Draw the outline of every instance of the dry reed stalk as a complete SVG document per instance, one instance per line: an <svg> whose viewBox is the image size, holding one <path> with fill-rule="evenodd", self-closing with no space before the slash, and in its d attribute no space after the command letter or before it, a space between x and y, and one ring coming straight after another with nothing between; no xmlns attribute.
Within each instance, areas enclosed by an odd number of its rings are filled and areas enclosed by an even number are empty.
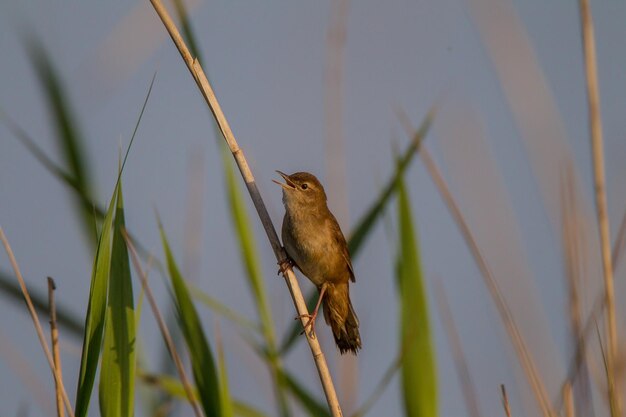
<svg viewBox="0 0 626 417"><path fill-rule="evenodd" d="M164 320L151 290L148 284L147 273L143 271L135 248L125 229L121 231L130 251L132 260L134 267L138 274L144 291L154 315L169 352L172 357L190 404L196 417L203 417L204 415L195 395L193 387L187 375L181 358L176 348L166 324Z"/></svg>
<svg viewBox="0 0 626 417"><path fill-rule="evenodd" d="M510 407L506 390L504 383L500 385L501 391L502 402L506 417L511 417Z"/></svg>
<svg viewBox="0 0 626 417"><path fill-rule="evenodd" d="M349 214L347 186L345 142L343 120L344 90L343 85L345 62L345 51L350 0L331 0L330 5L330 17L326 37L326 54L324 82L325 148L327 193L329 201L333 201L333 212L340 224L349 224ZM347 354L338 364L339 391L344 410L349 414L355 407L359 384L358 371L358 357Z"/></svg>
<svg viewBox="0 0 626 417"><path fill-rule="evenodd" d="M446 333L448 341L452 350L455 365L468 413L470 417L481 417L478 404L476 391L473 382L462 347L460 339L442 283L436 279L434 288L438 307Z"/></svg>
<svg viewBox="0 0 626 417"><path fill-rule="evenodd" d="M611 260L612 258L613 271L616 271L618 268L621 260L621 256L626 246L626 211L622 218L615 240L613 247Z"/></svg>
<svg viewBox="0 0 626 417"><path fill-rule="evenodd" d="M422 146L420 154L426 168L462 235L480 271L486 286L489 292L518 357L522 368L534 394L544 417L553 417L553 413L547 392L533 359L494 276L473 235L441 172L426 148ZM408 135L412 136L413 129L408 119L404 113L400 112L398 116Z"/></svg>
<svg viewBox="0 0 626 417"><path fill-rule="evenodd" d="M573 397L572 388L571 384L567 383L563 386L563 391L562 393L564 401L564 417L575 417L575 410Z"/></svg>
<svg viewBox="0 0 626 417"><path fill-rule="evenodd" d="M576 408L584 415L593 415L593 407L591 401L591 389L589 381L589 372L587 364L587 345L583 327L580 296L580 286L586 265L587 255L583 248L582 242L587 241L582 226L582 219L575 190L573 166L571 162L566 165L561 187L561 198L562 242L566 281L569 292L569 306L570 328L574 349L574 366L577 372L571 373L571 378L567 378L563 385L562 394L566 393L567 387L575 392L575 398L571 398L576 404ZM567 401L564 396L562 401Z"/></svg>
<svg viewBox="0 0 626 417"><path fill-rule="evenodd" d="M282 247L275 229L266 208L246 159L234 136L226 118L222 111L211 86L198 60L193 58L171 17L160 0L150 0L155 10L168 32L207 103L228 146L234 158L271 245L276 258L279 263L287 259L285 251ZM334 386L326 360L317 338L309 332L305 332L306 337L319 375L329 408L333 417L343 416ZM304 327L308 311L297 280L291 268L286 268L283 274L298 314Z"/></svg>
<svg viewBox="0 0 626 417"><path fill-rule="evenodd" d="M567 377L563 385L570 381L574 380L580 370L580 355L578 351L583 343L585 343L595 323L604 312L605 305L605 299L604 294L600 294L596 299L582 329L580 336L576 343L577 350L572 359L568 371ZM612 260L613 270L617 269L621 260L621 255L625 247L626 229L626 212L625 212L615 241L613 246L612 255Z"/></svg>
<svg viewBox="0 0 626 417"><path fill-rule="evenodd" d="M331 0L330 5L330 19L326 35L327 40L324 82L325 145L327 185L326 190L330 200L334 203L333 211L340 224L348 224L348 206L345 165L345 140L343 132L343 80L345 56L344 52L347 38L347 25L350 0Z"/></svg>
<svg viewBox="0 0 626 417"><path fill-rule="evenodd" d="M62 380L60 379L55 370L54 360L44 334L42 327L31 299L24 280L12 250L1 226L0 228L0 239L2 242L9 257L11 264L19 283L30 314L34 324L37 334L55 381L60 390L70 417L75 417L74 413Z"/></svg>
<svg viewBox="0 0 626 417"><path fill-rule="evenodd" d="M619 385L614 372L614 366L618 348L618 340L614 299L614 287L609 222L607 210L606 184L602 128L597 70L593 21L588 0L579 0L580 8L582 35L588 102L590 135L593 161L594 184L597 220L599 229L605 292L607 344L606 360L608 369L606 373L611 414L614 417L622 416Z"/></svg>
<svg viewBox="0 0 626 417"><path fill-rule="evenodd" d="M51 342L55 369L57 376L55 379L55 393L56 397L57 417L65 417L64 406L61 391L59 386L56 382L58 380L62 380L62 372L60 355L58 329L57 325L56 308L54 293L56 286L54 280L50 277L48 277L48 293L50 316Z"/></svg>

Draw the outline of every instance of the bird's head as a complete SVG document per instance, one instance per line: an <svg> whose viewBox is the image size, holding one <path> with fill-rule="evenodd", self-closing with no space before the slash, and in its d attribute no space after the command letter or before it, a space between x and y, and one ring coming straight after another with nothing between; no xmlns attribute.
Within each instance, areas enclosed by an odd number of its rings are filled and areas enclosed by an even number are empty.
<svg viewBox="0 0 626 417"><path fill-rule="evenodd" d="M275 180L272 181L281 186L283 190L283 202L287 210L306 208L314 208L320 205L326 205L327 198L323 187L319 181L314 175L307 172L299 172L289 175L279 171L275 171L285 180L285 184Z"/></svg>

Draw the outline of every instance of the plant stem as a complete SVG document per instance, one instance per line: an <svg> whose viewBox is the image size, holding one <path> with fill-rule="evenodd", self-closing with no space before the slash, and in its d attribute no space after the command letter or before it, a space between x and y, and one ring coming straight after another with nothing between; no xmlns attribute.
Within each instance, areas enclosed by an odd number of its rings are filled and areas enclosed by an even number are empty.
<svg viewBox="0 0 626 417"><path fill-rule="evenodd" d="M605 292L607 336L607 349L606 353L607 367L606 373L611 416L616 417L621 416L620 393L617 380L614 373L614 367L617 350L617 331L615 313L613 271L611 257L609 222L607 210L606 184L602 129L596 59L594 32L591 11L588 0L580 0L580 9L587 90L589 111L589 123L593 165L596 211L600 237L601 251Z"/></svg>
<svg viewBox="0 0 626 417"><path fill-rule="evenodd" d="M169 14L160 0L149 0L162 21L191 73L215 118L221 132L236 162L269 240L278 262L286 259L286 255L280 243L278 236L262 199L254 178L242 151L235 138L216 98L212 88L199 62L193 58ZM327 363L317 338L305 332L307 340L317 368L323 388L332 416L337 417L342 416L342 413ZM308 313L306 305L294 273L291 268L287 268L283 274L297 311L304 325Z"/></svg>
<svg viewBox="0 0 626 417"><path fill-rule="evenodd" d="M56 287L54 280L50 277L48 277L48 293L50 316L51 340L54 364L57 377L55 378L55 388L57 412L57 417L64 417L65 415L62 393L59 385L56 381L62 379L62 375L60 355L58 340L58 334L55 299L54 294Z"/></svg>

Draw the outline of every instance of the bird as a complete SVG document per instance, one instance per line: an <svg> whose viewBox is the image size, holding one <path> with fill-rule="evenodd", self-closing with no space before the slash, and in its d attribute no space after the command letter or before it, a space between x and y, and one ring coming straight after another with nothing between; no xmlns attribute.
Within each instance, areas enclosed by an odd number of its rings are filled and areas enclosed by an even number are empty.
<svg viewBox="0 0 626 417"><path fill-rule="evenodd" d="M309 319L304 326L304 331L310 326L311 335L315 332L314 324L321 304L325 321L330 326L337 346L341 354L349 352L355 355L362 345L359 330L359 321L351 302L349 294L350 281L355 282L355 277L346 240L336 219L327 206L327 196L321 183L313 174L306 172L298 172L288 175L280 171L275 171L284 179L285 183L271 180L282 187L282 200L285 207L285 213L282 225L282 240L288 259L280 263L280 273L288 266L296 266L319 290L319 297L313 313L305 316Z"/></svg>

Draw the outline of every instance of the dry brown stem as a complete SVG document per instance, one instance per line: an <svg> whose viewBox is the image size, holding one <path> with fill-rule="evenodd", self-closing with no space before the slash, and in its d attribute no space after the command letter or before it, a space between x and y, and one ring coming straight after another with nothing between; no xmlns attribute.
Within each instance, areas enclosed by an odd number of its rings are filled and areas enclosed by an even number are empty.
<svg viewBox="0 0 626 417"><path fill-rule="evenodd" d="M235 160L269 240L278 262L286 259L286 255L280 243L278 236L262 199L254 178L242 151L237 142L216 98L212 88L199 62L191 54L172 19L160 0L150 0L153 6L171 37L215 118L218 126ZM333 417L340 417L342 413L327 363L317 338L308 332L305 333L319 375L329 408ZM306 305L294 273L291 268L287 268L283 273L297 312L304 326L308 313Z"/></svg>
<svg viewBox="0 0 626 417"><path fill-rule="evenodd" d="M460 339L446 295L443 285L439 280L436 280L434 288L438 307L446 333L453 355L457 373L461 386L467 410L470 417L480 417L481 415L478 404L476 392L462 347Z"/></svg>
<svg viewBox="0 0 626 417"><path fill-rule="evenodd" d="M566 383L563 388L563 393L562 393L564 401L564 417L575 417L575 410L572 390L572 386L568 383Z"/></svg>
<svg viewBox="0 0 626 417"><path fill-rule="evenodd" d="M20 286L30 314L32 319L40 342L54 378L55 382L59 387L70 417L74 417L73 410L65 389L62 378L61 380L55 371L54 360L44 334L43 330L24 280L14 255L10 245L3 231L2 227L0 227L0 239L4 246Z"/></svg>
<svg viewBox="0 0 626 417"><path fill-rule="evenodd" d="M64 417L65 415L63 400L59 384L56 383L57 380L62 380L62 372L60 355L58 331L56 313L56 307L54 293L56 286L54 280L50 277L47 278L48 286L48 293L50 316L51 340L53 356L55 371L57 376L55 379L55 388L57 412L57 417Z"/></svg>
<svg viewBox="0 0 626 417"><path fill-rule="evenodd" d="M593 161L594 184L597 220L599 229L605 293L607 344L606 355L607 369L606 374L611 415L615 417L621 416L621 405L618 381L615 377L614 366L618 348L618 340L614 300L614 286L609 224L607 209L606 182L599 91L597 72L594 32L592 16L588 0L580 0L580 9L588 102L590 135Z"/></svg>
<svg viewBox="0 0 626 417"><path fill-rule="evenodd" d="M506 415L506 417L511 417L510 407L507 394L506 389L504 384L500 384L503 407Z"/></svg>

